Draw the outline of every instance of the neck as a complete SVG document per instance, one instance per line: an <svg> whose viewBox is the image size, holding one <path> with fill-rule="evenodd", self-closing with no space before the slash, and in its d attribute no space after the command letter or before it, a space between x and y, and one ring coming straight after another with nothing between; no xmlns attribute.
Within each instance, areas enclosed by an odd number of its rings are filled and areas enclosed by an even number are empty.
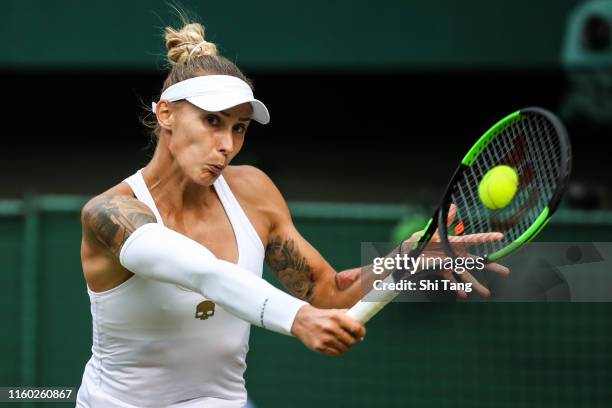
<svg viewBox="0 0 612 408"><path fill-rule="evenodd" d="M190 208L203 209L213 200L215 195L213 186L203 186L193 182L189 178L183 171L178 164L165 143L164 139L160 138L153 157L143 170L143 177L150 191L158 206L166 212L181 212Z"/></svg>

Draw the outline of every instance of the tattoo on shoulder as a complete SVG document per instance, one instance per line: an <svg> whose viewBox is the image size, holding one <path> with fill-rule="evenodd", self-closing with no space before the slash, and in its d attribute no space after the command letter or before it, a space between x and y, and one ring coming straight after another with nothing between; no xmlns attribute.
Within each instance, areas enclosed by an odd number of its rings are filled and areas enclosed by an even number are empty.
<svg viewBox="0 0 612 408"><path fill-rule="evenodd" d="M311 268L306 260L301 254L292 239L284 239L278 236L274 236L270 240L266 249L266 261L275 274L292 295L309 302L312 300L314 281Z"/></svg>
<svg viewBox="0 0 612 408"><path fill-rule="evenodd" d="M118 256L122 246L132 232L142 225L149 223L155 223L156 219L147 206L131 197L127 196L110 196L96 198L86 205L84 212L84 221L86 224L86 230L90 238L101 243L107 247L114 255Z"/></svg>

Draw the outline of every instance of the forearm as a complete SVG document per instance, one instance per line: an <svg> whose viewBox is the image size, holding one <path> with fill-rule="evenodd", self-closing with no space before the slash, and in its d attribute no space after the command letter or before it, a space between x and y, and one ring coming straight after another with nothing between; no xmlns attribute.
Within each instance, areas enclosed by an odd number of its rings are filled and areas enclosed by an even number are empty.
<svg viewBox="0 0 612 408"><path fill-rule="evenodd" d="M236 265L218 259L202 245L176 232L157 224L146 224L132 233L121 249L120 258L121 264L133 273L152 279L180 285L199 293L236 316L253 324L285 334L290 334L292 324L298 309L306 303L277 289L256 275Z"/></svg>
<svg viewBox="0 0 612 408"><path fill-rule="evenodd" d="M386 271L382 273L374 273L372 264L370 264L359 267L348 269L340 272L330 271L326 276L333 276L333 279L327 278L315 283L312 304L317 307L326 308L349 308L362 299L365 295L371 291L375 280L384 279L391 271ZM385 256L388 257L395 257L399 252L399 246Z"/></svg>

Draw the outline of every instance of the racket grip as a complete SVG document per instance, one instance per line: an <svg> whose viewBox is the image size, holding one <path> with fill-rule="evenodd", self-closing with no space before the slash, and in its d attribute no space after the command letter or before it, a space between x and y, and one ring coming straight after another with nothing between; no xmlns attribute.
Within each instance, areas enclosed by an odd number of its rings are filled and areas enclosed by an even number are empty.
<svg viewBox="0 0 612 408"><path fill-rule="evenodd" d="M359 321L364 324L368 321L381 310L399 294L400 292L390 291L385 293L383 298L379 300L375 301L365 301L361 300L348 310L346 314L351 317Z"/></svg>

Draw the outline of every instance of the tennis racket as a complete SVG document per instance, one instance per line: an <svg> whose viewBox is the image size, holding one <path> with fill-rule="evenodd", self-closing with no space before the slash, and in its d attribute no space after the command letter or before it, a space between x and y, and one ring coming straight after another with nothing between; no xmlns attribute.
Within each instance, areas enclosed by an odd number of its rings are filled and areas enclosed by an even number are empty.
<svg viewBox="0 0 612 408"><path fill-rule="evenodd" d="M494 232L504 233L502 240L461 244L470 255L483 257L485 262L494 262L512 253L528 242L544 228L557 208L567 186L571 169L571 147L569 137L562 123L553 113L540 108L532 107L519 110L503 118L486 131L465 155L451 179L440 204L407 255L415 258L421 255L437 230L443 248L448 256L457 257L456 248L452 247L449 236ZM508 205L499 209L490 209L480 200L479 185L484 175L497 165L509 165L519 174L517 192ZM364 324L401 292L389 291L376 301L360 301L346 313ZM397 270L386 278L387 283L410 278ZM449 218L450 205L456 206L456 216ZM416 273L413 278L421 277Z"/></svg>

